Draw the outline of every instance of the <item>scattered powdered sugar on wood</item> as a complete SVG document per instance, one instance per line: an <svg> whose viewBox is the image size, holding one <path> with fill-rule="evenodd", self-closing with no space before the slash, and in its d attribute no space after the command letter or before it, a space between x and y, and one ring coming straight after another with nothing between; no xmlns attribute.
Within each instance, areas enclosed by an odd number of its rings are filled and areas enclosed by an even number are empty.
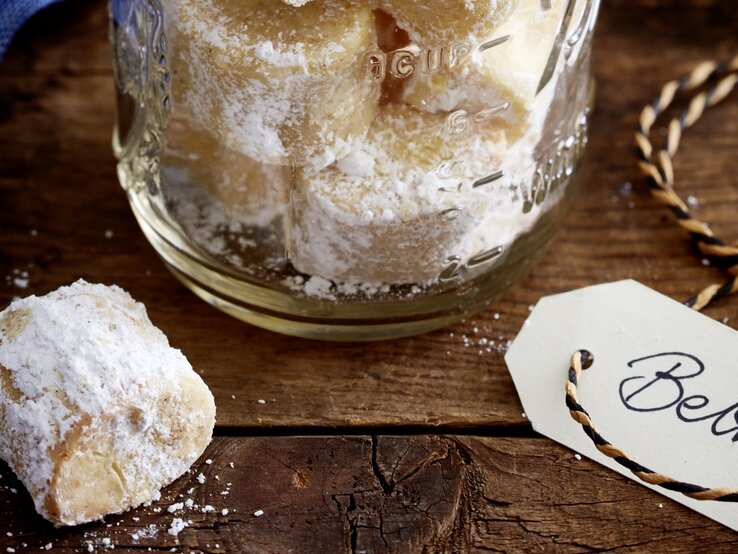
<svg viewBox="0 0 738 554"><path fill-rule="evenodd" d="M178 536L180 532L184 530L185 528L189 526L189 523L180 518L174 518L171 523L171 525L167 531L168 534L174 536Z"/></svg>
<svg viewBox="0 0 738 554"><path fill-rule="evenodd" d="M12 286L19 289L26 289L29 285L30 279L28 270L22 270L24 269L14 268L11 274L5 276L5 280L7 285ZM32 263L28 265L31 267Z"/></svg>

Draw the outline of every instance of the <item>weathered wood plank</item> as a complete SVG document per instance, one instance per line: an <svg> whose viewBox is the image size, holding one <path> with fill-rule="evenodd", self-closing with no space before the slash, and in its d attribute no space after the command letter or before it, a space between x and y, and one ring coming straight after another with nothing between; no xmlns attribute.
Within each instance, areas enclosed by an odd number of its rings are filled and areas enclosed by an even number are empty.
<svg viewBox="0 0 738 554"><path fill-rule="evenodd" d="M738 536L705 518L587 460L576 460L571 451L541 439L518 439L459 437L309 437L217 438L193 472L168 488L159 503L77 529L54 530L35 515L29 498L5 468L0 471L0 519L11 536L0 534L0 549L15 548L18 552L33 551L51 542L54 552L69 552L115 546L116 551L169 550L216 552L484 552L589 552L593 551L734 552L738 546ZM175 517L191 522L177 537L167 533ZM168 511L171 506L191 499L194 506ZM196 478L201 472L206 477L202 485ZM202 513L209 504L215 511Z"/></svg>

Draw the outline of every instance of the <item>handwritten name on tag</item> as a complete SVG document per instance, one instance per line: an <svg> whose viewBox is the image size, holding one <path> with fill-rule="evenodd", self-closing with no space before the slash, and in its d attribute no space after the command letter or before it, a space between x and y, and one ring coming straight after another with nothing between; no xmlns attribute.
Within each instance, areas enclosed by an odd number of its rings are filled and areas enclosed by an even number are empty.
<svg viewBox="0 0 738 554"><path fill-rule="evenodd" d="M738 332L707 317L635 281L622 281L595 286L541 299L508 352L506 360L526 413L535 430L630 478L636 479L629 471L599 452L577 423L570 416L564 401L564 390L571 354L580 349L589 350L594 356L594 365L584 372L578 388L579 400L586 408L600 433L643 465L680 480L710 487L738 487ZM738 531L738 505L693 500L676 493L643 484L733 529Z"/></svg>
<svg viewBox="0 0 738 554"><path fill-rule="evenodd" d="M630 361L627 365L636 371L637 375L622 380L619 388L620 398L624 406L629 410L645 413L672 410L677 419L685 423L708 422L710 431L715 437L728 435L732 442L738 441L738 401L724 408L717 408L708 396L699 393L691 394L694 390L701 390L690 383L700 376L707 378L705 365L698 357L682 352L665 352ZM738 390L735 398L738 400Z"/></svg>

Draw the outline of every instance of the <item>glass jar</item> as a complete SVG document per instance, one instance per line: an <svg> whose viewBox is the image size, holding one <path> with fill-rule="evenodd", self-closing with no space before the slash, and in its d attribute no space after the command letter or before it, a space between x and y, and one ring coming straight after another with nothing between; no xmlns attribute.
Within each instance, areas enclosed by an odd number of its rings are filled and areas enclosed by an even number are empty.
<svg viewBox="0 0 738 554"><path fill-rule="evenodd" d="M200 297L228 313L256 325L291 335L333 340L369 340L406 336L444 326L482 309L522 277L538 259L560 225L575 192L575 174L585 145L592 90L589 67L591 37L600 2L596 0L111 0L111 15L119 118L113 139L120 179L144 233L173 273Z"/></svg>

